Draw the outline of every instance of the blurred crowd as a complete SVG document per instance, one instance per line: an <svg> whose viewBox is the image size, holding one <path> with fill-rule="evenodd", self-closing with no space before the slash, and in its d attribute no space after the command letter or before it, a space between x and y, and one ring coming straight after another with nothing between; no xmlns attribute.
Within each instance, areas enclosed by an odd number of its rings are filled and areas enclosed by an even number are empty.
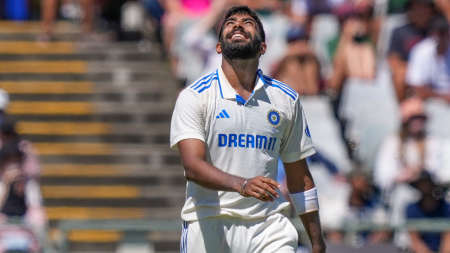
<svg viewBox="0 0 450 253"><path fill-rule="evenodd" d="M319 189L322 222L327 231L328 240L337 243L363 244L393 242L400 249L411 249L416 252L450 252L450 233L429 233L418 231L372 231L362 232L350 238L339 229L345 224L353 221L378 224L402 224L406 219L427 218L450 218L450 208L446 201L446 187L450 181L448 170L450 151L447 139L450 135L450 36L449 32L450 2L446 0L294 0L289 1L273 0L262 1L252 0L144 0L144 6L151 16L174 74L183 86L188 85L200 77L213 71L221 65L221 56L216 53L215 48L224 12L230 5L247 5L258 12L266 32L268 51L260 60L260 68L267 74L289 85L301 95L317 154L307 159ZM279 180L284 181L281 162Z"/></svg>

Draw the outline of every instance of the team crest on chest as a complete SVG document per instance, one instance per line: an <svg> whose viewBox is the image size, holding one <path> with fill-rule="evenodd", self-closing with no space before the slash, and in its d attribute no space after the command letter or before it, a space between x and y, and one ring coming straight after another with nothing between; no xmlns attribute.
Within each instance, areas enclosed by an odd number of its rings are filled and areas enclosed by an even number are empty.
<svg viewBox="0 0 450 253"><path fill-rule="evenodd" d="M281 118L280 114L277 110L273 109L274 110L270 110L267 115L267 118L269 122L272 126L276 127L280 124L281 120Z"/></svg>

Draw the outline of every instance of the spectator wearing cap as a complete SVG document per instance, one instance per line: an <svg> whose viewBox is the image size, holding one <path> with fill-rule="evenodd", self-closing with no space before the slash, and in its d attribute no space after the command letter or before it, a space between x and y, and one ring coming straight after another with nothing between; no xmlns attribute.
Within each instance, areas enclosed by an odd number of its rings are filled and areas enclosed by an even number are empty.
<svg viewBox="0 0 450 253"><path fill-rule="evenodd" d="M413 87L414 90L420 98L424 99L433 98L441 99L449 103L450 103L450 49L449 51L450 39L449 24L446 18L442 16L437 16L431 20L429 31L430 37L420 42L412 49L408 66L406 78L407 84Z"/></svg>
<svg viewBox="0 0 450 253"><path fill-rule="evenodd" d="M442 167L443 162L442 155L442 143L439 138L429 135L425 131L425 126L427 121L427 117L424 112L422 99L414 97L406 100L400 104L402 126L400 131L386 137L379 148L374 167L374 182L380 189L385 197L385 202L389 204L390 214L390 222L397 224L403 222L405 218L405 211L406 206L414 201L416 191L408 184L418 179L422 171L427 171L433 176L437 175ZM399 233L403 236L397 236L398 240L396 242L398 246L405 246L405 234Z"/></svg>
<svg viewBox="0 0 450 253"><path fill-rule="evenodd" d="M406 209L406 215L407 219L434 219L438 218L443 219L450 219L450 206L444 199L444 189L437 185L428 172L422 172L417 180L411 183L412 186L419 191L421 196L418 202L409 205ZM438 232L423 232L410 230L409 233L411 240L411 249L415 252L425 253L438 252L446 253L450 251L450 232L448 231L440 233Z"/></svg>
<svg viewBox="0 0 450 253"><path fill-rule="evenodd" d="M434 13L433 8L433 2L430 0L409 0L406 6L407 10L406 15L409 22L405 25L397 28L393 31L388 51L388 58L396 93L398 100L401 101L406 97L406 85L405 81L406 71L410 53L414 45L415 45L426 37L427 28Z"/></svg>
<svg viewBox="0 0 450 253"><path fill-rule="evenodd" d="M433 176L441 166L441 143L438 138L426 134L425 129L427 118L423 108L423 102L417 98L410 98L401 103L400 108L401 110L402 124L400 132L389 136L384 140L378 152L375 166L374 177L376 183L384 190L389 190L397 183L410 182L414 181L419 175L422 170L426 170Z"/></svg>

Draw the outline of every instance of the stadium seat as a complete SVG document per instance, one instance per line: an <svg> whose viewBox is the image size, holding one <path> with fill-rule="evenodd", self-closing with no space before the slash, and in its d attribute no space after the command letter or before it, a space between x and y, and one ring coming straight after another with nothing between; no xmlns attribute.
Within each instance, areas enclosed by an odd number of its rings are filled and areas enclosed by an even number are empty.
<svg viewBox="0 0 450 253"><path fill-rule="evenodd" d="M327 76L331 73L332 69L332 61L327 50L327 43L338 35L339 31L339 23L337 19L334 15L328 14L320 14L315 16L312 23L312 28L310 42L314 51L319 59L321 65L322 71L322 76Z"/></svg>
<svg viewBox="0 0 450 253"><path fill-rule="evenodd" d="M384 59L387 54L392 34L393 31L397 28L407 23L406 16L403 14L392 14L388 16L382 21L382 23L381 28L379 33L377 45L377 54L379 58L380 59Z"/></svg>
<svg viewBox="0 0 450 253"><path fill-rule="evenodd" d="M301 102L307 118L309 128L315 147L329 159L337 165L341 172L348 172L350 168L350 161L348 157L345 145L340 134L340 126L333 114L332 108L329 100L325 97L301 97Z"/></svg>
<svg viewBox="0 0 450 253"><path fill-rule="evenodd" d="M348 125L345 133L347 138L357 140L360 145L356 153L357 157L369 168L372 168L378 147L381 142L386 135L398 129L399 125L398 119L399 117L398 107L392 86L392 81L386 65L381 65L379 69L375 80L348 79L344 85L339 113L340 117L346 120Z"/></svg>

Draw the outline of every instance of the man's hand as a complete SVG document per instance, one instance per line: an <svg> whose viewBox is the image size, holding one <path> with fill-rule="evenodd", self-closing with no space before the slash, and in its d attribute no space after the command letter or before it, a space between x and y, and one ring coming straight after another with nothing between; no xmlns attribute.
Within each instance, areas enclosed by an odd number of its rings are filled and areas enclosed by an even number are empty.
<svg viewBox="0 0 450 253"><path fill-rule="evenodd" d="M262 201L266 202L270 201L272 202L279 197L278 193L274 190L281 187L277 182L269 178L263 177L258 175L257 177L249 179L242 192L243 197L253 197Z"/></svg>

